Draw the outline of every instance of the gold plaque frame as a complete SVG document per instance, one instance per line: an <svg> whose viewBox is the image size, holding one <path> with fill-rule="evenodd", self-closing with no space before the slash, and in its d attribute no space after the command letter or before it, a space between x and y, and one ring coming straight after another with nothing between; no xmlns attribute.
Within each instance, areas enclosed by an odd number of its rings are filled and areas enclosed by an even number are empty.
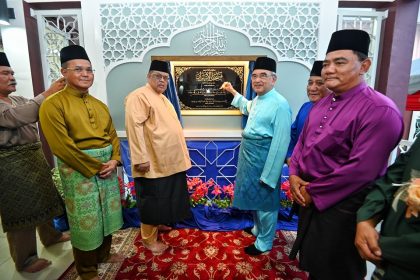
<svg viewBox="0 0 420 280"><path fill-rule="evenodd" d="M202 60L202 56L200 60L180 60L171 61L171 73L174 81L176 84L175 66L178 69L186 69L194 67L225 67L233 71L243 71L243 79L242 88L240 93L244 94L248 80L249 70L249 61L244 60L242 61L234 60L230 60L229 57L224 57L224 60L220 60L222 57L215 57L219 60L211 60L214 57L207 57L209 60ZM189 109L187 110L181 110L181 114L186 116L189 115L242 115L238 109ZM188 57L190 59L193 57Z"/></svg>

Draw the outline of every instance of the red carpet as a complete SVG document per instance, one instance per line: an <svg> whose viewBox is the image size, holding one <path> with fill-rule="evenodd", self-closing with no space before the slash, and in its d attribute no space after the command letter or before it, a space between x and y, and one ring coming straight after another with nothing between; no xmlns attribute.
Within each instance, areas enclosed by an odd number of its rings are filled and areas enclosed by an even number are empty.
<svg viewBox="0 0 420 280"><path fill-rule="evenodd" d="M170 279L174 280L189 279L282 279L304 280L308 277L297 268L297 262L289 260L287 256L294 238L295 232L278 232L271 252L254 257L248 256L243 252L243 248L253 243L255 238L242 231L220 232L207 232L194 229L178 229L168 233L160 234L161 239L171 247L160 255L154 255L142 245L140 235L135 239L134 244L137 249L130 250L131 257L126 260L115 275L115 279Z"/></svg>

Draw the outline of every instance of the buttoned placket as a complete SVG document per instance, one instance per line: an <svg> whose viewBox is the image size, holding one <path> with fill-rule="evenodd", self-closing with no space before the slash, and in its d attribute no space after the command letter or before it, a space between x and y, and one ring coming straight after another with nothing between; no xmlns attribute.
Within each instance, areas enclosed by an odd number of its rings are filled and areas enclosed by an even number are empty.
<svg viewBox="0 0 420 280"><path fill-rule="evenodd" d="M88 113L90 125L93 127L91 128L97 128L97 123L95 118L94 111L92 107L90 102L88 101L88 97L89 96L85 95L83 96L82 97L83 101L86 107Z"/></svg>
<svg viewBox="0 0 420 280"><path fill-rule="evenodd" d="M326 111L320 121L319 127L318 127L316 131L319 135L323 130L325 127L325 125L330 118L334 110L336 109L337 105L337 97L332 97L330 106Z"/></svg>

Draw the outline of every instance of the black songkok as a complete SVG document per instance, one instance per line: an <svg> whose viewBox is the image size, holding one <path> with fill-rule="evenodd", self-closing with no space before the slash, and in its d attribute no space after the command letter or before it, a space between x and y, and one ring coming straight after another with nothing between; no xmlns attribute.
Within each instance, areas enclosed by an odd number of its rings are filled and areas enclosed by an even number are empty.
<svg viewBox="0 0 420 280"><path fill-rule="evenodd" d="M10 65L6 55L4 52L0 52L0 66L5 66L10 67Z"/></svg>
<svg viewBox="0 0 420 280"><path fill-rule="evenodd" d="M149 70L149 72L152 71L157 71L164 72L170 74L169 68L169 64L165 61L155 60L154 59L151 63Z"/></svg>
<svg viewBox="0 0 420 280"><path fill-rule="evenodd" d="M319 61L315 61L312 67L310 74L310 76L321 76L321 72L323 67L323 61L317 60Z"/></svg>
<svg viewBox="0 0 420 280"><path fill-rule="evenodd" d="M351 29L349 30L340 30L333 33L330 40L328 48L326 53L338 50L351 50L359 52L364 54L368 57L369 46L370 42L370 38L368 33L362 30Z"/></svg>
<svg viewBox="0 0 420 280"><path fill-rule="evenodd" d="M90 60L85 50L82 46L76 45L71 45L65 47L61 49L60 54L60 60L61 64L62 64L68 61L76 59L82 59L90 61Z"/></svg>
<svg viewBox="0 0 420 280"><path fill-rule="evenodd" d="M258 57L256 60L254 68L254 70L258 69L262 69L267 70L272 72L276 72L276 64L275 60L272 59L267 57Z"/></svg>

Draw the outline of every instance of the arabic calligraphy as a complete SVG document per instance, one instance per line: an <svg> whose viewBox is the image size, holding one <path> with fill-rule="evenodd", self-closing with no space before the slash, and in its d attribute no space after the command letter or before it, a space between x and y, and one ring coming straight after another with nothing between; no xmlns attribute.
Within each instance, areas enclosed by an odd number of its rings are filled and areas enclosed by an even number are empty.
<svg viewBox="0 0 420 280"><path fill-rule="evenodd" d="M227 43L227 39L225 33L219 29L216 28L213 24L209 23L200 32L195 35L193 39L193 43L194 53L202 56L221 55L225 52Z"/></svg>
<svg viewBox="0 0 420 280"><path fill-rule="evenodd" d="M222 81L223 79L223 75L221 71L217 71L214 69L205 69L202 71L198 71L200 72L196 73L196 81L201 82L207 82Z"/></svg>

